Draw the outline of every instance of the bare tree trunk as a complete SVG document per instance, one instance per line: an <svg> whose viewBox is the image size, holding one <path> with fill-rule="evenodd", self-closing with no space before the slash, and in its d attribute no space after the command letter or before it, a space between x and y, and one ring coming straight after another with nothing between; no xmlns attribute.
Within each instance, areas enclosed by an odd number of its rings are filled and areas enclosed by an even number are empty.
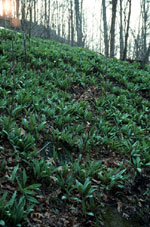
<svg viewBox="0 0 150 227"><path fill-rule="evenodd" d="M68 9L69 13L68 20L68 44L70 44L71 36L71 27L70 16L71 18L70 13L70 9Z"/></svg>
<svg viewBox="0 0 150 227"><path fill-rule="evenodd" d="M22 4L21 9L22 19L21 17L22 21L22 29L25 33L25 1L23 0L21 2Z"/></svg>
<svg viewBox="0 0 150 227"><path fill-rule="evenodd" d="M111 24L110 37L111 35L110 40L110 57L113 58L115 54L114 52L115 50L115 31L116 17L117 3L118 0L112 0L112 13Z"/></svg>
<svg viewBox="0 0 150 227"><path fill-rule="evenodd" d="M19 18L19 13L20 1L18 0L16 0L16 17Z"/></svg>
<svg viewBox="0 0 150 227"><path fill-rule="evenodd" d="M83 0L79 3L79 0L75 0L74 5L75 3L75 7L76 23L77 38L77 42L78 46L82 46L82 47L84 46L83 39L82 23L82 15L83 13L82 8Z"/></svg>
<svg viewBox="0 0 150 227"><path fill-rule="evenodd" d="M5 14L5 1L7 0L2 0L2 13L3 17L7 16Z"/></svg>
<svg viewBox="0 0 150 227"><path fill-rule="evenodd" d="M105 0L102 0L103 15L103 19L104 33L104 38L105 52L105 56L108 57L109 53L109 49L108 34L107 22L106 11L106 4Z"/></svg>
<svg viewBox="0 0 150 227"><path fill-rule="evenodd" d="M146 27L147 23L146 25L147 21L147 17L146 6L146 2L147 1L143 0L143 15L144 19L143 17L144 21L143 20L144 24L144 35L143 39L144 43L144 49L143 47L144 50L144 54L146 51L147 37L147 25Z"/></svg>
<svg viewBox="0 0 150 227"><path fill-rule="evenodd" d="M72 0L70 0L71 12L70 16L71 22L71 46L75 45L74 44L74 29L73 16L73 4Z"/></svg>
<svg viewBox="0 0 150 227"><path fill-rule="evenodd" d="M47 25L47 31L48 37L49 39L51 35L50 24L51 10L51 0L48 0L48 12Z"/></svg>
<svg viewBox="0 0 150 227"><path fill-rule="evenodd" d="M127 55L127 43L129 35L129 28L130 24L131 10L131 0L128 0L129 4L129 10L128 15L127 28L125 38L125 45L123 53L123 60L125 60Z"/></svg>
<svg viewBox="0 0 150 227"><path fill-rule="evenodd" d="M36 0L34 0L34 23L38 22L35 20L37 20L36 17Z"/></svg>
<svg viewBox="0 0 150 227"><path fill-rule="evenodd" d="M122 22L123 17L122 10L122 4L123 0L120 0L120 59L124 58L123 57L124 42L123 37L123 20Z"/></svg>
<svg viewBox="0 0 150 227"><path fill-rule="evenodd" d="M45 24L47 27L47 0L45 0L45 16L44 14L45 18Z"/></svg>
<svg viewBox="0 0 150 227"><path fill-rule="evenodd" d="M33 6L31 2L30 2L29 6L30 20L29 34L30 39L31 38L32 30L32 6Z"/></svg>

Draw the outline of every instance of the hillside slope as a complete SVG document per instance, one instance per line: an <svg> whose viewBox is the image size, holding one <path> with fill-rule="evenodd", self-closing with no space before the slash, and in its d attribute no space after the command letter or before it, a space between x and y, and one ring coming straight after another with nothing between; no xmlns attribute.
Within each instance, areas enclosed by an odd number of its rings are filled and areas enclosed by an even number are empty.
<svg viewBox="0 0 150 227"><path fill-rule="evenodd" d="M129 217L133 213L138 213L142 227L149 222L150 200L150 179L149 174L150 168L150 75L148 66L146 71L139 70L138 62L131 64L114 59L106 59L90 51L80 48L75 48L52 41L24 37L20 34L16 34L5 30L0 30L0 166L0 179L1 183L0 196L0 220L8 226L15 226L24 222L24 226L31 226L35 223L43 223L43 226L62 226L74 226L78 223L82 226L94 226L103 222L103 207L109 202L116 204L119 212L124 213Z"/></svg>

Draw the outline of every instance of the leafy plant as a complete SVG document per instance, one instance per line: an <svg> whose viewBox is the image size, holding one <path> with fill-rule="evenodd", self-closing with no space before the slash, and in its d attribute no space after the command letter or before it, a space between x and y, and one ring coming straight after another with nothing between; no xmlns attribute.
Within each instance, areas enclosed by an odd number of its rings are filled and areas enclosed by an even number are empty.
<svg viewBox="0 0 150 227"><path fill-rule="evenodd" d="M106 169L105 167L105 169L98 173L98 176L101 181L102 185L102 187L103 187L107 190L111 190L113 188L122 188L123 186L124 181L127 179L128 179L128 175L126 175L124 174L126 170L127 169L124 169L120 170L120 168L116 169Z"/></svg>
<svg viewBox="0 0 150 227"><path fill-rule="evenodd" d="M76 197L73 197L72 199L77 202L81 204L82 211L84 215L88 215L93 216L95 215L91 212L89 211L94 207L94 203L93 194L96 190L96 186L92 185L90 180L88 177L83 184L77 180L76 181L75 189L77 190L80 196L80 198Z"/></svg>
<svg viewBox="0 0 150 227"><path fill-rule="evenodd" d="M0 224L3 226L11 226L15 227L17 226L21 226L21 225L27 217L30 212L33 211L33 205L26 207L26 200L24 196L23 196L19 198L17 196L17 192L15 191L10 199L11 200L7 200L7 192L4 193L0 200L0 220L1 218Z"/></svg>
<svg viewBox="0 0 150 227"><path fill-rule="evenodd" d="M35 179L40 180L48 179L52 174L54 170L54 168L51 164L50 162L47 162L43 159L39 160L35 159L33 159L33 161L29 164L30 166L33 170L33 175Z"/></svg>
<svg viewBox="0 0 150 227"><path fill-rule="evenodd" d="M18 185L18 189L23 195L26 199L27 200L34 204L34 203L38 203L37 199L34 197L35 191L40 191L40 188L41 184L34 184L27 186L27 175L25 169L23 169L22 178L21 180L19 177L16 177L16 180Z"/></svg>

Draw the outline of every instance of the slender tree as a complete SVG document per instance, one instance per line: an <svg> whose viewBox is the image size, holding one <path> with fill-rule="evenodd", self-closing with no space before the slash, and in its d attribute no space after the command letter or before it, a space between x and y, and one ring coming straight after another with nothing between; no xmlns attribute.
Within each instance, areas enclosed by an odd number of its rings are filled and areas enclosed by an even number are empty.
<svg viewBox="0 0 150 227"><path fill-rule="evenodd" d="M123 7L122 6L123 0L120 0L120 59L124 58L123 57L124 42L123 35Z"/></svg>
<svg viewBox="0 0 150 227"><path fill-rule="evenodd" d="M125 60L127 55L127 43L129 35L129 28L130 24L131 10L131 0L128 0L129 5L128 18L127 23L127 27L125 37L125 44L123 54L123 60Z"/></svg>
<svg viewBox="0 0 150 227"><path fill-rule="evenodd" d="M20 1L18 0L16 0L16 17L18 18L19 17L19 13Z"/></svg>
<svg viewBox="0 0 150 227"><path fill-rule="evenodd" d="M143 42L144 46L143 44L144 54L146 52L147 38L147 17L146 4L146 0L143 0L143 31L144 29L143 34L144 32L143 38L144 44Z"/></svg>
<svg viewBox="0 0 150 227"><path fill-rule="evenodd" d="M82 46L82 47L84 46L83 39L82 23L83 9L82 11L83 7L82 8L83 4L83 0L79 1L80 0L74 0L75 8L76 25L77 37L77 42L78 46Z"/></svg>
<svg viewBox="0 0 150 227"><path fill-rule="evenodd" d="M105 52L105 56L108 57L109 53L109 49L108 34L107 22L106 9L106 4L105 0L102 0L103 15L103 19L104 33L104 38Z"/></svg>
<svg viewBox="0 0 150 227"><path fill-rule="evenodd" d="M116 20L117 4L118 0L112 0L112 12L111 23L110 38L110 57L111 57L113 58L115 54L115 28Z"/></svg>
<svg viewBox="0 0 150 227"><path fill-rule="evenodd" d="M2 14L4 18L5 16L5 6L6 0L2 0Z"/></svg>
<svg viewBox="0 0 150 227"><path fill-rule="evenodd" d="M74 24L73 15L74 17L73 8L73 2L74 1L70 0L70 12L71 26L71 46L75 45L74 44Z"/></svg>

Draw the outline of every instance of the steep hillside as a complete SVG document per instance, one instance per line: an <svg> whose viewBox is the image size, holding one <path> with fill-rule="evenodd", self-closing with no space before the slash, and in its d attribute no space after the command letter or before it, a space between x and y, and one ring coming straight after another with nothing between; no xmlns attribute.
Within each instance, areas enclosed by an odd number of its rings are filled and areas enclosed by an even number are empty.
<svg viewBox="0 0 150 227"><path fill-rule="evenodd" d="M0 29L0 180L1 184L0 193L0 222L1 226L41 226L91 226L100 226L104 220L103 212L106 206L115 205L119 213L127 217L137 215L139 226L148 226L150 207L150 79L149 65L146 71L139 70L138 62L131 64L114 59L106 59L90 51L80 48L75 48L52 41L29 38L23 35Z"/></svg>

